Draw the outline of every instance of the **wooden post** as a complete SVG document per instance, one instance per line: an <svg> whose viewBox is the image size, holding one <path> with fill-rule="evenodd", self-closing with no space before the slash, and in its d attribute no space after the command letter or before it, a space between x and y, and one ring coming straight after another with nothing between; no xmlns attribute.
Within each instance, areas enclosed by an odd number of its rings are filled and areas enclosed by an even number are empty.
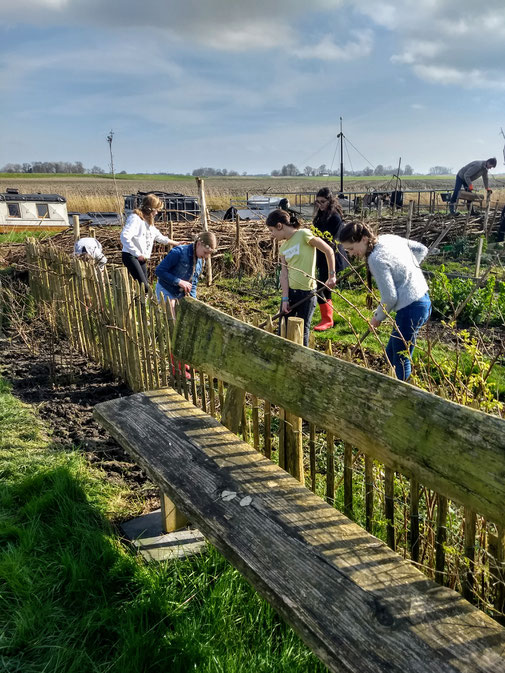
<svg viewBox="0 0 505 673"><path fill-rule="evenodd" d="M203 411L207 412L207 404L205 384L205 374L203 370L199 370L200 381L201 399L201 407ZM195 385L196 387L196 382Z"/></svg>
<svg viewBox="0 0 505 673"><path fill-rule="evenodd" d="M419 484L416 479L412 478L410 482L410 533L409 537L411 558L414 563L419 563Z"/></svg>
<svg viewBox="0 0 505 673"><path fill-rule="evenodd" d="M227 427L233 433L238 434L242 417L245 398L245 391L242 389L229 384L223 406L221 410L221 423Z"/></svg>
<svg viewBox="0 0 505 673"><path fill-rule="evenodd" d="M327 430L326 433L326 487L326 501L334 507L335 495L335 470L334 447L334 440L335 442L334 434Z"/></svg>
<svg viewBox="0 0 505 673"><path fill-rule="evenodd" d="M163 532L168 533L172 532L187 526L190 523L183 513L178 510L172 500L162 492L160 492L161 515L162 519L162 528Z"/></svg>
<svg viewBox="0 0 505 673"><path fill-rule="evenodd" d="M406 239L410 239L412 223L414 208L414 201L410 199L409 203L408 216L406 230Z"/></svg>
<svg viewBox="0 0 505 673"><path fill-rule="evenodd" d="M285 450L286 470L303 484L305 484L303 459L302 424L302 419L290 413L286 413L286 445ZM290 317L287 321L287 339L299 344L303 344L304 319L300 318Z"/></svg>
<svg viewBox="0 0 505 673"><path fill-rule="evenodd" d="M208 224L207 211L205 191L203 178L196 177L196 180L198 188L200 205L201 215L202 227L204 231L208 231ZM209 258L206 262L207 287L212 285L212 260Z"/></svg>
<svg viewBox="0 0 505 673"><path fill-rule="evenodd" d="M310 422L309 427L309 447L310 465L311 485L311 489L315 494L316 486L316 453L315 449L316 429L314 424Z"/></svg>
<svg viewBox="0 0 505 673"><path fill-rule="evenodd" d="M372 532L373 522L373 512L374 490L373 467L373 458L366 454L365 457L365 523L367 532Z"/></svg>
<svg viewBox="0 0 505 673"><path fill-rule="evenodd" d="M73 215L72 218L73 222L73 226L74 242L77 242L80 238L80 227L79 216L77 215Z"/></svg>
<svg viewBox="0 0 505 673"><path fill-rule="evenodd" d="M476 515L474 511L466 507L464 509L464 554L467 559L468 566L465 575L462 580L462 594L467 601L475 602L474 591L475 546L476 524Z"/></svg>
<svg viewBox="0 0 505 673"><path fill-rule="evenodd" d="M352 468L353 464L352 453L352 447L347 441L344 444L344 514L350 518L352 518L353 512L353 493L352 489L353 477L353 472Z"/></svg>
<svg viewBox="0 0 505 673"><path fill-rule="evenodd" d="M259 444L260 446L259 437L259 405L257 396L252 395L252 414L253 436L253 445L255 450L259 452Z"/></svg>
<svg viewBox="0 0 505 673"><path fill-rule="evenodd" d="M386 531L387 543L391 549L395 550L396 546L394 516L394 472L390 467L385 467L384 473L385 493L385 517L387 521L387 533Z"/></svg>
<svg viewBox="0 0 505 673"><path fill-rule="evenodd" d="M236 225L235 248L236 246L236 265L237 269L240 268L240 245L241 243L240 238L241 234L240 229L240 217L237 211L235 223Z"/></svg>
<svg viewBox="0 0 505 673"><path fill-rule="evenodd" d="M215 388L215 381L213 376L209 376L209 396L210 414L214 417L216 417L216 411Z"/></svg>
<svg viewBox="0 0 505 673"><path fill-rule="evenodd" d="M436 539L436 543L435 547L436 551L435 562L435 580L440 584L444 585L445 553L445 545L447 538L447 524L448 502L447 498L443 495L437 494L437 518Z"/></svg>
<svg viewBox="0 0 505 673"><path fill-rule="evenodd" d="M502 525L497 527L496 562L496 596L494 605L495 609L501 614L500 620L501 624L505 622L505 541L505 529Z"/></svg>
<svg viewBox="0 0 505 673"><path fill-rule="evenodd" d="M377 210L377 216L379 220L382 219L382 199L380 195L378 199Z"/></svg>
<svg viewBox="0 0 505 673"><path fill-rule="evenodd" d="M478 248L476 258L475 277L478 278L480 273L480 269L482 253L483 246L484 240L484 236L480 236L482 237L479 237Z"/></svg>
<svg viewBox="0 0 505 673"><path fill-rule="evenodd" d="M488 224L490 208L490 200L491 194L487 192L486 199L485 214L484 212L483 230L487 241L489 233L488 230Z"/></svg>
<svg viewBox="0 0 505 673"><path fill-rule="evenodd" d="M271 420L272 416L271 409L271 404L268 400L264 400L264 453L267 458L271 458L272 443L271 432Z"/></svg>

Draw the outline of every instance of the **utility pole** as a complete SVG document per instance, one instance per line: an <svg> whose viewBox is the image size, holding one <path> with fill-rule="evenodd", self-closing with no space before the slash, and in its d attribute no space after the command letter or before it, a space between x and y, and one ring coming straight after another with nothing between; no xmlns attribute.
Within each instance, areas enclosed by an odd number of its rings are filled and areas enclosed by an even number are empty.
<svg viewBox="0 0 505 673"><path fill-rule="evenodd" d="M344 136L342 130L342 117L340 117L340 132L337 136L338 139L340 139L340 190L339 197L343 197L343 180L344 176L343 157L343 142Z"/></svg>

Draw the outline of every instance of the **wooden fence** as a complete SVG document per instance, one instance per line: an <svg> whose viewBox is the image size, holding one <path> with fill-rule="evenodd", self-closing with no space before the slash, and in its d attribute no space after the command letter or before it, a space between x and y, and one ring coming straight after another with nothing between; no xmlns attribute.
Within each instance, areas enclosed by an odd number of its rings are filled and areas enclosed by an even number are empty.
<svg viewBox="0 0 505 673"><path fill-rule="evenodd" d="M505 598L504 568L505 554L505 421L455 404L380 374L308 349L291 350L288 343L198 302L184 301L180 311L187 315L174 326L168 306L140 290L123 267L101 273L96 267L77 260L49 245L41 246L32 240L27 243L31 290L37 300L49 303L55 320L75 348L125 380L135 392L171 386L247 440L268 457L278 457L279 463L318 494L373 532L384 536L389 544L441 583L460 590L463 595L496 616L503 617ZM300 386L282 387L285 367L300 367ZM297 340L296 320L288 337ZM190 379L185 376L184 358L188 358Z"/></svg>

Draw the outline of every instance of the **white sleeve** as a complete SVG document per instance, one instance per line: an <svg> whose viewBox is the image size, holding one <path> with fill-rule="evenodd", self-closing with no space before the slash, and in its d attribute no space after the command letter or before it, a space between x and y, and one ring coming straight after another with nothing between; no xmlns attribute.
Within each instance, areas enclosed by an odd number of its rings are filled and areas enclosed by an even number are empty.
<svg viewBox="0 0 505 673"><path fill-rule="evenodd" d="M124 251L136 256L143 254L135 246L131 240L135 237L139 235L139 225L141 221L139 217L133 213L128 217L120 235L120 239L123 246Z"/></svg>
<svg viewBox="0 0 505 673"><path fill-rule="evenodd" d="M370 263L369 257L369 266L380 293L381 301L374 314L375 319L383 321L394 308L398 300L398 295L391 268L387 263L376 264Z"/></svg>
<svg viewBox="0 0 505 673"><path fill-rule="evenodd" d="M428 253L428 248L421 243L413 240L408 240L408 245L418 264L420 265L427 255Z"/></svg>
<svg viewBox="0 0 505 673"><path fill-rule="evenodd" d="M172 240L165 236L153 225L151 226L154 236L154 240L160 243L167 244L169 244L170 240Z"/></svg>

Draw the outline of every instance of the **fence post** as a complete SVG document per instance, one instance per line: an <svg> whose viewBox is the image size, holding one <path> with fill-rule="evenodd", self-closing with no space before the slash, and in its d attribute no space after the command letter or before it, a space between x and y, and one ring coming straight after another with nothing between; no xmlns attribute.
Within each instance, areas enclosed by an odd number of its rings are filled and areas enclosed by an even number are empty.
<svg viewBox="0 0 505 673"><path fill-rule="evenodd" d="M479 238L477 254L476 258L475 277L478 278L480 273L480 269L482 253L483 246L484 240L484 235Z"/></svg>
<svg viewBox="0 0 505 673"><path fill-rule="evenodd" d="M395 528L394 519L394 470L386 466L384 474L385 492L385 517L387 521L387 532L386 530L387 544L391 549L396 550Z"/></svg>
<svg viewBox="0 0 505 673"><path fill-rule="evenodd" d="M200 204L201 214L202 227L204 231L208 231L208 226L207 211L205 191L203 178L196 177L196 180L198 188ZM207 274L207 286L212 286L212 262L210 258L206 260Z"/></svg>
<svg viewBox="0 0 505 673"><path fill-rule="evenodd" d="M414 208L414 201L410 199L409 204L408 217L407 221L406 234L406 239L410 239L412 223Z"/></svg>
<svg viewBox="0 0 505 673"><path fill-rule="evenodd" d="M475 603L474 590L475 549L476 523L476 514L470 509L466 507L464 509L464 553L468 564L465 575L462 580L462 593L465 599Z"/></svg>
<svg viewBox="0 0 505 673"><path fill-rule="evenodd" d="M436 582L442 585L444 584L445 552L445 546L447 538L447 525L448 501L446 497L440 494L437 494L437 518L436 541L435 575Z"/></svg>
<svg viewBox="0 0 505 673"><path fill-rule="evenodd" d="M238 434L242 417L243 409L245 398L245 390L229 384L221 414L221 423L227 427L233 433Z"/></svg>
<svg viewBox="0 0 505 673"><path fill-rule="evenodd" d="M285 437L286 441L285 450L285 469L303 484L305 483L303 459L302 426L302 419L290 413L286 412L286 432ZM303 344L304 319L300 318L290 317L287 321L287 339L299 344Z"/></svg>
<svg viewBox="0 0 505 673"><path fill-rule="evenodd" d="M189 521L185 515L177 509L175 505L170 498L160 491L161 516L162 518L162 528L163 532L168 533L175 531L188 525Z"/></svg>
<svg viewBox="0 0 505 673"><path fill-rule="evenodd" d="M73 222L74 243L75 242L77 242L80 238L80 226L79 217L78 215L74 215L72 216Z"/></svg>

